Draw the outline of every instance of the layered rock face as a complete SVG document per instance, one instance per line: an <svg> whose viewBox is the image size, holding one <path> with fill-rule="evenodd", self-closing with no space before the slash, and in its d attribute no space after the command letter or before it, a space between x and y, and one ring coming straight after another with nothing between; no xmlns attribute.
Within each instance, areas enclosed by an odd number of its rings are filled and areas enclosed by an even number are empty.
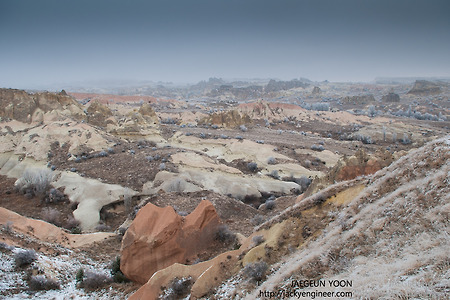
<svg viewBox="0 0 450 300"><path fill-rule="evenodd" d="M362 175L368 175L373 174L379 170L389 165L394 161L394 157L387 151L378 151L373 155L369 155L364 152L364 150L358 150L354 156L346 157L341 158L333 168L324 177L314 180L304 195L308 196L338 181L350 180Z"/></svg>
<svg viewBox="0 0 450 300"><path fill-rule="evenodd" d="M250 117L246 113L242 114L235 110L230 110L230 111L218 113L215 113L210 116L199 121L199 124L207 124L209 123L222 126L224 127L233 128L239 127L241 125L248 124L252 122Z"/></svg>
<svg viewBox="0 0 450 300"><path fill-rule="evenodd" d="M388 94L383 96L382 99L383 102L400 102L400 96L398 94L391 92Z"/></svg>
<svg viewBox="0 0 450 300"><path fill-rule="evenodd" d="M408 94L419 95L432 95L441 93L441 91L440 87L436 84L435 83L423 80L416 80L413 87L408 93Z"/></svg>
<svg viewBox="0 0 450 300"><path fill-rule="evenodd" d="M36 121L38 115L54 110L63 111L67 109L72 117L82 119L83 115L81 107L75 99L63 92L57 94L46 92L30 94L22 90L10 89L0 89L0 117L4 118L13 119L25 123L31 123L32 121Z"/></svg>
<svg viewBox="0 0 450 300"><path fill-rule="evenodd" d="M115 123L111 120L109 120L113 115L111 110L105 105L101 104L97 101L95 101L88 107L87 111L88 115L88 123L89 123L96 126L105 127L109 123Z"/></svg>
<svg viewBox="0 0 450 300"><path fill-rule="evenodd" d="M121 256L121 270L129 279L142 284L146 283L155 272L176 263L186 263L195 259L199 253L207 248L215 238L215 234L220 220L211 202L203 200L192 213L185 217L178 215L172 207L160 208L150 203L141 209L133 222L127 231L122 241Z"/></svg>

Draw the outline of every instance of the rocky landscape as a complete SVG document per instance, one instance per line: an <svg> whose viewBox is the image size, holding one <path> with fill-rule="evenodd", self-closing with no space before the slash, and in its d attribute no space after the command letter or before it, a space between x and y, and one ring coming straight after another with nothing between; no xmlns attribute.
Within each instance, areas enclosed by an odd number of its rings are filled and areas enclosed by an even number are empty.
<svg viewBox="0 0 450 300"><path fill-rule="evenodd" d="M445 299L450 292L449 229L450 82L444 80L361 83L312 82L306 79L233 81L212 78L194 85L183 86L145 85L119 89L76 89L57 93L0 88L0 297L8 299L92 299L244 299L269 298L282 291L294 297L299 293L342 292L343 298L388 299ZM344 286L293 286L293 282L318 282L322 280L348 283Z"/></svg>

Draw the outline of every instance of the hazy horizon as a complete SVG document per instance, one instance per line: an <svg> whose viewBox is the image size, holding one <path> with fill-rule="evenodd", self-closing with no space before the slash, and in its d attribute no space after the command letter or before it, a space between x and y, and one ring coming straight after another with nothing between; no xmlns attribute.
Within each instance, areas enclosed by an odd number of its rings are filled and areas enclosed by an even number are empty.
<svg viewBox="0 0 450 300"><path fill-rule="evenodd" d="M257 0L235 1L180 0L136 1L101 0L93 1L29 1L2 0L0 4L0 34L2 38L0 61L0 87L23 88L29 89L96 81L143 81L185 83L193 83L213 77L228 79L235 78L274 78L285 80L304 77L314 81L369 82L378 77L450 77L450 2L441 0L427 1L385 1L327 0L305 1L284 0L272 1Z"/></svg>

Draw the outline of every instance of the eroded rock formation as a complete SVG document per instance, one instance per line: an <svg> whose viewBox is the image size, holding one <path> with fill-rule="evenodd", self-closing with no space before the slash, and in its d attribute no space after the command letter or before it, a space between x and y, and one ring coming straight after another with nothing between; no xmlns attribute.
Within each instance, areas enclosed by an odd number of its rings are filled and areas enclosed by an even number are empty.
<svg viewBox="0 0 450 300"><path fill-rule="evenodd" d="M62 112L68 110L66 114L81 120L83 117L81 106L74 98L64 93L55 94L55 93L46 92L30 94L22 90L10 89L0 89L0 117L15 120L26 123L30 123L33 121L42 121L42 114L55 110Z"/></svg>
<svg viewBox="0 0 450 300"><path fill-rule="evenodd" d="M355 153L355 155L348 157L344 157L338 161L336 165L324 177L315 179L307 190L306 195L310 195L338 181L350 180L362 175L370 175L391 164L395 160L392 154L387 151L378 151L373 155L366 154L364 150L361 149Z"/></svg>
<svg viewBox="0 0 450 300"><path fill-rule="evenodd" d="M200 252L208 247L214 239L220 220L212 204L208 200L203 200L192 213L185 217L178 215L172 207L160 208L150 203L143 207L139 212L123 238L121 250L121 269L126 276L132 280L143 284L147 282L154 273L175 263L186 263L195 259Z"/></svg>
<svg viewBox="0 0 450 300"><path fill-rule="evenodd" d="M383 102L400 102L400 96L398 94L392 92L388 93L389 94L383 96L382 99Z"/></svg>
<svg viewBox="0 0 450 300"><path fill-rule="evenodd" d="M111 110L105 105L101 104L97 101L95 101L88 107L87 111L88 115L88 123L89 123L96 126L105 127L109 123L114 123L114 121L110 119L113 115Z"/></svg>
<svg viewBox="0 0 450 300"><path fill-rule="evenodd" d="M408 93L408 94L419 95L432 95L441 93L441 88L436 84L432 82L424 80L416 80L413 87Z"/></svg>
<svg viewBox="0 0 450 300"><path fill-rule="evenodd" d="M199 122L201 124L209 124L219 125L224 127L233 128L239 127L241 125L247 124L252 122L250 117L247 114L238 112L237 110L230 110L230 111L218 113L215 113Z"/></svg>

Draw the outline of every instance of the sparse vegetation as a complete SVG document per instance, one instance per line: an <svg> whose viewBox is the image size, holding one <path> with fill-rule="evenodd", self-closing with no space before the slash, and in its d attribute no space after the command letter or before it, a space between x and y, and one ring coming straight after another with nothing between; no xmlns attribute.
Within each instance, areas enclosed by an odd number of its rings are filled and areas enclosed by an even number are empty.
<svg viewBox="0 0 450 300"><path fill-rule="evenodd" d="M77 283L81 283L83 281L84 277L84 270L85 269L81 268L77 270L76 277L76 281Z"/></svg>
<svg viewBox="0 0 450 300"><path fill-rule="evenodd" d="M31 250L21 250L17 252L14 256L14 259L16 267L23 267L29 265L34 262L37 258L36 252L35 251L30 249Z"/></svg>
<svg viewBox="0 0 450 300"><path fill-rule="evenodd" d="M93 272L89 271L85 271L84 273L83 271L83 279L80 283L80 286L86 289L91 290L99 289L112 282L112 281L111 277L101 273Z"/></svg>
<svg viewBox="0 0 450 300"><path fill-rule="evenodd" d="M66 197L65 197L64 193L57 189L53 188L51 188L46 199L46 202L51 203L57 203L66 201Z"/></svg>
<svg viewBox="0 0 450 300"><path fill-rule="evenodd" d="M315 103L310 104L308 103L303 102L299 105L303 108L308 110L319 111L329 111L330 108L328 103L319 103L321 102Z"/></svg>
<svg viewBox="0 0 450 300"><path fill-rule="evenodd" d="M53 178L53 174L50 170L46 169L27 169L23 174L16 182L15 185L18 191L31 196L31 197L38 196L43 198L50 187L50 184Z"/></svg>
<svg viewBox="0 0 450 300"><path fill-rule="evenodd" d="M53 224L57 226L61 226L60 221L61 213L55 208L47 207L42 209L42 216L43 220Z"/></svg>
<svg viewBox="0 0 450 300"><path fill-rule="evenodd" d="M370 105L368 108L367 113L369 117L374 117L378 115L380 113L375 109L377 108L373 105Z"/></svg>
<svg viewBox="0 0 450 300"><path fill-rule="evenodd" d="M268 175L273 178L278 180L279 178L280 180L280 177L278 173L278 170L272 170Z"/></svg>
<svg viewBox="0 0 450 300"><path fill-rule="evenodd" d="M7 221L6 224L3 225L3 228L5 232L9 234L13 232L13 222L9 221Z"/></svg>
<svg viewBox="0 0 450 300"><path fill-rule="evenodd" d="M253 237L252 240L255 246L258 246L259 245L265 241L264 237L261 235L257 235Z"/></svg>
<svg viewBox="0 0 450 300"><path fill-rule="evenodd" d="M270 210L274 209L276 204L274 200L268 200L270 199L266 200L265 204L265 208L269 210Z"/></svg>
<svg viewBox="0 0 450 300"><path fill-rule="evenodd" d="M47 277L43 275L37 275L35 276L31 276L31 277L28 283L30 289L35 291L46 290L56 290L60 289L60 284L55 280Z"/></svg>
<svg viewBox="0 0 450 300"><path fill-rule="evenodd" d="M247 165L248 170L254 173L258 170L258 166L257 163L253 162L249 162Z"/></svg>
<svg viewBox="0 0 450 300"><path fill-rule="evenodd" d="M0 227L6 239L0 246L0 254L9 259L8 267L21 277L11 293L29 292L25 283L33 290L53 289L50 279L60 284L63 291L47 293L54 298L66 293L67 283L72 290L75 279L86 291L76 291L80 294L105 297L114 293L125 298L134 285L118 287L117 283L128 281L120 269L119 245L128 227L127 241L135 229L146 224L130 224L136 213L148 203L161 207L172 206L178 215L166 216L182 223L182 229L197 216L193 214L184 219L198 201L210 200L224 225L206 228L210 244L179 262L190 264L209 260L227 250L237 249L243 236L252 236L239 251L221 256L220 275L234 274L228 286L235 285L235 295L210 294L203 297L233 298L242 296L250 298L254 285L243 278L261 282L268 275L266 262L274 264L269 283L272 289L286 287L287 278L364 278L365 282L357 282L354 290L367 297L378 298L402 295L411 298L425 298L445 286L445 273L449 264L439 241L445 241L445 203L447 192L447 155L439 148L448 148L448 137L417 162L407 159L416 147L446 133L448 123L431 121L446 119L449 86L443 85L444 94L433 96L412 96L406 93L406 86L391 85L403 98L397 102L378 100L391 86L316 83L322 87L321 94L312 95L309 90L296 90L265 96L263 88L243 102L229 91L218 98L195 90L182 95L175 89L170 101L151 101L156 113L152 118L137 113L136 103L110 105L113 115L108 121L108 127L80 123L59 113L52 124L45 117L42 125L35 126L41 116L31 114L33 127L21 122L19 127L12 122L4 123L1 133L17 145L13 155L16 173L33 158L49 160L45 172L51 174L50 168L59 170L57 181L44 184L44 188L34 187L21 178L16 191L12 186L14 181L5 176L0 205L28 217L62 225L73 233L81 233L80 223L72 216L70 198L84 202L74 214L84 218L83 210L102 205L100 224L95 230L113 232L117 235L96 233L85 237L68 235L65 230L51 241L40 242L41 232L32 220L4 217L15 221ZM161 288L169 299L187 298L193 281L188 278L178 278ZM34 248L40 253L15 259L20 248L9 247L6 243ZM240 267L252 260L261 265L249 264L238 274L227 269L237 258ZM40 132L54 127L64 133L58 135L62 145L52 144L55 137ZM76 189L84 186L85 179L99 184L81 196ZM388 118L393 110L403 109L410 119ZM107 183L133 189L128 196L124 190L105 191ZM209 109L211 113L236 111L242 118L226 115L205 117ZM369 270L386 268L395 272L356 273L362 265ZM343 97L343 88L351 95L374 92L374 97ZM428 177L434 178L437 168L441 173L439 180L431 181L420 178L423 168ZM25 197L43 196L43 201L30 205ZM374 282L383 287L381 292L360 292L374 287ZM76 246L86 242L82 252L69 250L67 246ZM410 294L408 289L417 289L418 285L428 294ZM108 269L104 270L105 257L115 258ZM399 156L402 163L385 171ZM153 89L149 84L148 89L135 89L144 95ZM167 124L161 125L160 118L172 116ZM123 263L134 258L123 252ZM395 284L383 286L384 276ZM141 137L158 140L159 147ZM73 190L67 182L71 177L76 186ZM306 111L297 106L301 104L316 112ZM207 263L184 268L200 269ZM220 284L222 275L210 281ZM107 286L107 291L88 291ZM199 244L196 238L185 245ZM234 90L245 83L235 82ZM407 210L404 214L397 214L398 209ZM287 254L298 257L288 261ZM391 177L385 181L379 174ZM411 166L408 171L402 171L404 166ZM106 145L115 145L101 152ZM145 255L135 255L142 261ZM217 90L221 83L210 88ZM188 94L190 99L179 100ZM418 189L410 193L411 186ZM384 118L368 118L380 115Z"/></svg>
<svg viewBox="0 0 450 300"><path fill-rule="evenodd" d="M325 150L324 146L322 145L318 145L314 144L311 146L311 150L320 152Z"/></svg>
<svg viewBox="0 0 450 300"><path fill-rule="evenodd" d="M301 188L301 192L304 192L308 188L312 181L311 179L305 176L301 176L300 178L295 179L295 181Z"/></svg>
<svg viewBox="0 0 450 300"><path fill-rule="evenodd" d="M266 276L266 273L268 269L268 264L263 261L260 262L250 263L245 266L243 270L244 275L251 280L257 281L258 282L264 280Z"/></svg>
<svg viewBox="0 0 450 300"><path fill-rule="evenodd" d="M277 163L276 159L273 157L269 157L267 161L267 162L269 165L273 165Z"/></svg>
<svg viewBox="0 0 450 300"><path fill-rule="evenodd" d="M400 139L400 142L405 145L411 144L411 140L405 132L402 139Z"/></svg>
<svg viewBox="0 0 450 300"><path fill-rule="evenodd" d="M263 216L258 214L259 215L256 215L252 218L251 223L256 226L262 224L264 222L264 218Z"/></svg>
<svg viewBox="0 0 450 300"><path fill-rule="evenodd" d="M113 279L114 282L119 283L129 282L129 279L127 278L126 277L120 269L120 257L118 256L111 264L111 275Z"/></svg>
<svg viewBox="0 0 450 300"><path fill-rule="evenodd" d="M191 287L192 283L192 278L190 277L184 278L180 278L176 277L171 281L165 294L162 298L163 299L180 299L186 295L187 295Z"/></svg>
<svg viewBox="0 0 450 300"><path fill-rule="evenodd" d="M230 231L227 225L221 225L217 228L216 235L216 239L221 242L228 244L234 244L237 242L237 238L236 234Z"/></svg>
<svg viewBox="0 0 450 300"><path fill-rule="evenodd" d="M99 224L95 227L96 232L97 231L102 232L107 232L111 231L111 227L105 224L101 223Z"/></svg>

